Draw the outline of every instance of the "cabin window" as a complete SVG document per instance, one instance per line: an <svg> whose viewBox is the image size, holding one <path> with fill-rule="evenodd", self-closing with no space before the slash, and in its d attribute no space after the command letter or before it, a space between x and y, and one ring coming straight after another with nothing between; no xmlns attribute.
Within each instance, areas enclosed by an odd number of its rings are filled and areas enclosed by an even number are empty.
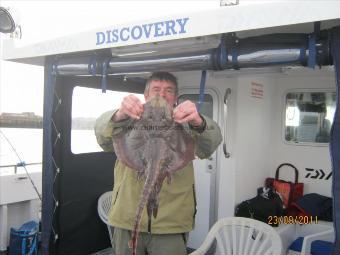
<svg viewBox="0 0 340 255"><path fill-rule="evenodd" d="M104 112L119 108L122 100L127 95L132 93L127 92L113 91L106 90L106 93L102 93L101 89L98 89L76 86L73 91L72 106L72 120L71 143L71 151L75 154L97 152L102 151L102 149L98 144L94 132L94 128L95 120ZM145 97L141 94L134 94L143 101Z"/></svg>
<svg viewBox="0 0 340 255"><path fill-rule="evenodd" d="M288 92L285 99L285 139L287 142L298 143L314 143L316 144L329 143L330 137L330 131L335 111L336 103L336 92L324 92L320 91L316 92L300 92Z"/></svg>
<svg viewBox="0 0 340 255"><path fill-rule="evenodd" d="M200 113L213 119L213 99L211 95L207 94L206 93L204 97L204 101L202 104L201 108ZM199 95L197 94L182 94L184 95L180 95L179 98L178 102L180 103L186 100L189 100L193 102L197 105Z"/></svg>

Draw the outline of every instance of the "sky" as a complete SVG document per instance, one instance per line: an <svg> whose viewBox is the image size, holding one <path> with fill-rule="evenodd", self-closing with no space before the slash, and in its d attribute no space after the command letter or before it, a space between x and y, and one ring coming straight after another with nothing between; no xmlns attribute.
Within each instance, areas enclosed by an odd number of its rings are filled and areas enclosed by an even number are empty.
<svg viewBox="0 0 340 255"><path fill-rule="evenodd" d="M45 1L36 1L0 0L0 5L9 8L19 15L19 22L22 28L22 37L20 41L27 44L58 37L98 27L104 27L118 22L123 23L137 20L190 11L196 11L205 10L209 8L218 8L221 3L217 0L178 0L166 1L162 0L136 1L130 0L120 1L116 0L106 1L68 1L64 0L54 1L49 0ZM14 63L5 61L1 61L0 68L0 112L33 112L42 116L43 108L43 68L29 65ZM2 44L1 40L8 39L8 35L0 35L0 44Z"/></svg>

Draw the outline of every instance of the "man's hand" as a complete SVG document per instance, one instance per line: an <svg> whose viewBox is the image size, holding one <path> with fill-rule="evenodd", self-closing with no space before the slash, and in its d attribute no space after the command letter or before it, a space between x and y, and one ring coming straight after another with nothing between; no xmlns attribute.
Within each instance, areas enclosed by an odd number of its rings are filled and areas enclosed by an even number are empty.
<svg viewBox="0 0 340 255"><path fill-rule="evenodd" d="M188 100L186 100L177 106L173 111L173 118L176 122L181 124L184 123L188 123L194 127L198 127L202 125L203 121L197 110L196 105L192 102Z"/></svg>
<svg viewBox="0 0 340 255"><path fill-rule="evenodd" d="M139 119L142 114L144 110L142 102L134 95L131 94L123 98L123 100L119 109L113 117L113 121L120 121L129 117L135 119Z"/></svg>

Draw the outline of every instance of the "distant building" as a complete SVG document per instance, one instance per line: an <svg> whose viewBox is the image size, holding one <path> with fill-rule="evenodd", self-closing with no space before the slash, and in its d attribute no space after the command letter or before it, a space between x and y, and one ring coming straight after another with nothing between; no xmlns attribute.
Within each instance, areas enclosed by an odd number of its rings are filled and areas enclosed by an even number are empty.
<svg viewBox="0 0 340 255"><path fill-rule="evenodd" d="M42 128L42 116L35 115L35 113L33 112L13 113L7 113L5 112L0 114L0 127L21 128Z"/></svg>
<svg viewBox="0 0 340 255"><path fill-rule="evenodd" d="M10 113L5 112L0 114L0 127L15 128L40 128L40 130L43 126L43 117L37 115L33 112L11 113ZM83 118L79 117L77 118L73 118L72 121L72 129L76 129L89 130L94 128L95 118Z"/></svg>

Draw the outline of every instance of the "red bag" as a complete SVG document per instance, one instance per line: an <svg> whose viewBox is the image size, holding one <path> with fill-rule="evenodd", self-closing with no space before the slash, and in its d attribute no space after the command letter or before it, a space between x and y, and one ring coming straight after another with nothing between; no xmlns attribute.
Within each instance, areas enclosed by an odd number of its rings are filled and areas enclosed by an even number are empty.
<svg viewBox="0 0 340 255"><path fill-rule="evenodd" d="M300 207L297 203L293 202L288 209L287 215L288 214L290 216L296 216L300 217L300 216L304 217L308 216L306 217L310 217L313 215L308 214L304 209Z"/></svg>
<svg viewBox="0 0 340 255"><path fill-rule="evenodd" d="M297 168L291 164L287 163L282 163L284 164L279 165L276 171L275 180L274 178L273 186L274 188L282 197L285 208L288 208L291 204L292 203L297 201L297 199L303 196L303 190L304 184L302 183L298 183L298 173L299 175ZM283 166L289 166L294 169L295 173L295 183L290 182L279 179L279 174L280 168Z"/></svg>

